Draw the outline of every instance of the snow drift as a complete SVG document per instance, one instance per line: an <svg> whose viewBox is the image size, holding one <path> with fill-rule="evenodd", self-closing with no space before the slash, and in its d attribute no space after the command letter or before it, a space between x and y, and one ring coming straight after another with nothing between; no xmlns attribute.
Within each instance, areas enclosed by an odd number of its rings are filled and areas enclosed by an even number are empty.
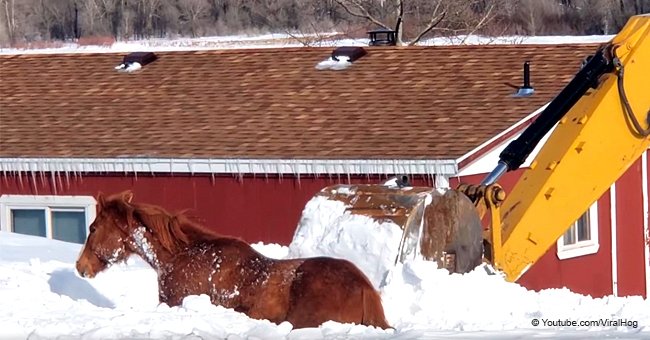
<svg viewBox="0 0 650 340"><path fill-rule="evenodd" d="M373 263L373 255L392 251L389 243L399 239L392 226L348 217L340 218L342 225L352 226L353 233L347 236L318 232L319 227L300 236L301 245L293 244L291 249L278 245L253 244L256 249L268 256L277 258L331 252L344 255L364 266L363 270L380 280L380 291L388 320L396 329L386 331L365 326L328 322L316 328L294 330L289 322L277 325L264 320L254 320L241 313L211 304L206 296L190 296L177 308L158 303L156 273L139 258L131 258L124 264L117 265L89 280L79 277L73 267L81 246L36 237L0 232L0 339L323 339L377 339L496 338L553 337L576 338L613 336L621 338L650 338L650 302L639 297L622 298L612 297L597 299L575 294L565 289L554 289L535 293L495 275L489 275L481 268L464 275L450 275L436 268L434 263L415 260L393 267L391 262ZM319 223L336 214L340 206L333 205L328 209L322 206L311 215L311 223ZM583 326L559 326L563 320L583 322ZM348 251L332 248L334 242L348 246ZM360 245L363 256L358 257L353 250ZM533 326L533 320L539 320L541 325ZM610 322L625 319L625 324ZM592 323L599 320L606 321L601 324Z"/></svg>

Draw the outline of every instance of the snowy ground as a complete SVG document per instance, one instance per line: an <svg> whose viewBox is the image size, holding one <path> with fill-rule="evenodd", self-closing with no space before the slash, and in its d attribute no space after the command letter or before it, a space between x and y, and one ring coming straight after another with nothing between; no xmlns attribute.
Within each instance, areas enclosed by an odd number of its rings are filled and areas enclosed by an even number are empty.
<svg viewBox="0 0 650 340"><path fill-rule="evenodd" d="M343 46L368 46L368 39L348 39L335 32L316 35L296 37L283 34L271 34L252 36L221 36L194 38L155 39L124 41L115 42L102 45L82 45L72 42L56 42L46 43L38 42L22 48L0 48L0 54L83 53L108 52L157 51L200 50L229 49L262 48L301 47L307 46L314 47ZM609 35L575 36L518 36L486 37L473 35L469 36L439 37L422 41L419 45L477 45L500 44L555 44L578 43L601 43L609 41L613 36Z"/></svg>
<svg viewBox="0 0 650 340"><path fill-rule="evenodd" d="M462 339L483 338L503 339L546 338L650 338L650 302L637 297L594 299L572 293L566 289L531 292L516 284L504 282L499 275L488 275L483 267L464 275L449 275L435 268L435 264L414 260L393 268L387 261L377 263L346 250L343 255L357 262L366 273L376 274L388 320L396 329L387 331L361 326L329 322L318 328L295 330L287 323L276 325L266 321L254 320L234 311L211 305L206 296L193 296L186 299L181 307L170 308L157 302L156 273L141 260L134 258L89 280L79 278L73 266L81 246L46 239L0 232L0 339L427 339L450 338ZM385 251L378 237L364 238L390 226L348 216L336 218L339 207L312 201L307 208L300 234L289 248L277 245L254 244L257 249L269 256L280 258L302 253L331 253L335 243L370 255ZM589 322L625 321L626 325L552 326L543 322L556 322L561 321ZM389 230L384 230L381 237L390 240L396 236ZM335 226L333 232L325 232L321 229L327 224ZM345 235L346 226L357 225L350 235ZM370 232L363 233L359 229L363 223ZM541 323L537 326L533 325L535 319Z"/></svg>

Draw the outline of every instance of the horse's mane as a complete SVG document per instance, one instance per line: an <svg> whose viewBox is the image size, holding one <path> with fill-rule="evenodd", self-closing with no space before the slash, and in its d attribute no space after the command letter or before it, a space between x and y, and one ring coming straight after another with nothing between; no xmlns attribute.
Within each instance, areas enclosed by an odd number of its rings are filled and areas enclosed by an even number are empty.
<svg viewBox="0 0 650 340"><path fill-rule="evenodd" d="M152 233L166 250L173 252L180 247L204 240L210 240L227 237L209 229L197 222L190 219L184 211L173 214L161 207L153 204L137 203L131 203L119 198L108 199L111 205L121 211L126 213L128 223L130 227L137 227L137 220Z"/></svg>

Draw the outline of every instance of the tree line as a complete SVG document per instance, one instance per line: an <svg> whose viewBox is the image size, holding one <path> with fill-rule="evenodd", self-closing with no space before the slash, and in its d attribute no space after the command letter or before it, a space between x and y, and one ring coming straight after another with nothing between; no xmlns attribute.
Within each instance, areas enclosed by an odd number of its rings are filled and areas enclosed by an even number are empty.
<svg viewBox="0 0 650 340"><path fill-rule="evenodd" d="M498 35L570 35L615 34L631 15L650 12L650 0L0 0L0 45L40 41L69 41L86 37L109 37L115 40L158 38L193 37L215 35L273 33L287 33L297 38L303 34L316 34L324 32L339 32L351 38L363 37L369 29L383 28L397 31L398 44L416 44L424 38L467 34Z"/></svg>

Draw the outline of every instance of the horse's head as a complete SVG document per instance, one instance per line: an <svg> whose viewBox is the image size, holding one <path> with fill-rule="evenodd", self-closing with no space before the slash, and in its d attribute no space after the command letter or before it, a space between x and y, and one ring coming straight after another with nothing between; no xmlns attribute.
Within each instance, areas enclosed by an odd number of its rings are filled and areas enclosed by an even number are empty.
<svg viewBox="0 0 650 340"><path fill-rule="evenodd" d="M133 208L130 205L133 195L131 191L126 191L106 198L100 193L97 198L97 214L95 219L89 227L89 233L76 264L76 268L79 274L83 277L91 278L111 265L126 260L132 252L128 245L128 240L130 236L129 230L132 225Z"/></svg>

